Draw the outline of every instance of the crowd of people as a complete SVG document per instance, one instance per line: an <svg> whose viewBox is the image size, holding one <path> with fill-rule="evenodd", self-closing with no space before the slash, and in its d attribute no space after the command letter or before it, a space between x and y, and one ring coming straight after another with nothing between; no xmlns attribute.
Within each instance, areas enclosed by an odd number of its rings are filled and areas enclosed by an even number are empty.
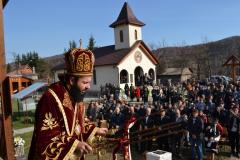
<svg viewBox="0 0 240 160"><path fill-rule="evenodd" d="M140 152L149 151L155 149L159 149L171 152L180 158L182 157L182 148L186 146L191 148L192 160L196 157L200 160L206 155L207 159L214 159L215 154L219 154L218 143L224 137L228 140L231 147L231 157L240 157L239 147L240 127L239 102L240 102L240 86L235 84L228 84L200 82L186 82L182 83L161 85L152 85L146 84L136 87L132 85L126 85L124 89L108 84L101 89L103 99L96 102L94 101L90 103L86 113L88 118L93 121L106 120L109 125L109 129L114 128L121 130L126 121L132 117L137 117L137 123L132 127L131 132L147 130L153 128L158 128L158 133L152 135L153 139L146 141L141 141L144 137L139 134L139 142L132 147ZM180 128L163 129L168 128L168 124L180 124ZM180 130L181 132L173 133Z"/></svg>

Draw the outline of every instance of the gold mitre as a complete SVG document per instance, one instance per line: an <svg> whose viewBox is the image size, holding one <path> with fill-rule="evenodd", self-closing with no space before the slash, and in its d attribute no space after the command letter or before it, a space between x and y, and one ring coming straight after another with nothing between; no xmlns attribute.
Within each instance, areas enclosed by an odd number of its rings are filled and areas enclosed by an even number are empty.
<svg viewBox="0 0 240 160"><path fill-rule="evenodd" d="M75 76L89 76L93 75L93 68L95 60L94 55L91 51L87 49L83 49L80 43L80 48L75 48L71 49L67 52L65 54L65 61L67 69L67 73L70 75Z"/></svg>

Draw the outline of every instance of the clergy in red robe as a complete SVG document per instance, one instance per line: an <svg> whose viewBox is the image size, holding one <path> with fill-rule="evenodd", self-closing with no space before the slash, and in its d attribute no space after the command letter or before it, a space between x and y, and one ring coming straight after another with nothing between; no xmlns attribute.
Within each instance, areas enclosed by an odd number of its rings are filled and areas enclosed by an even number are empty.
<svg viewBox="0 0 240 160"><path fill-rule="evenodd" d="M94 56L91 51L80 48L76 48L68 51L65 55L65 61L67 69L67 73L62 76L59 82L52 84L46 92L42 96L37 106L35 119L36 121L30 150L28 158L29 160L42 159L50 160L84 159L84 155L92 151L93 149L90 144L90 142L96 134L103 135L107 132L107 128L99 128L90 123L86 124L84 121L85 113L85 108L83 102L83 98L85 93L90 87L93 70L94 60Z"/></svg>

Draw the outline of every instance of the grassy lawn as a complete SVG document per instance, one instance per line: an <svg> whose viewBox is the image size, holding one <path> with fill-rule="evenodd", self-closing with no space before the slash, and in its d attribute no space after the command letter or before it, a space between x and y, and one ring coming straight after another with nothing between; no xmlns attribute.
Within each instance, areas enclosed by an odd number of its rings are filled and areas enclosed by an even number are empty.
<svg viewBox="0 0 240 160"><path fill-rule="evenodd" d="M26 124L21 121L13 121L13 128L15 129L19 129L33 126L32 122L31 124Z"/></svg>
<svg viewBox="0 0 240 160"><path fill-rule="evenodd" d="M13 128L15 129L19 129L33 126L34 124L35 116L34 118L35 111L28 111L28 113L23 112L17 113L19 112L14 112L13 115Z"/></svg>

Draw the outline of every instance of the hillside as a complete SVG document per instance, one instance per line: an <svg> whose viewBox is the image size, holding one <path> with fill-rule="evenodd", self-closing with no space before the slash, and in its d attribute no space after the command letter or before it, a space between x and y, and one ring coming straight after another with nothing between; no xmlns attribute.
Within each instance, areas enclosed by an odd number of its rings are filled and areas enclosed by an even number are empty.
<svg viewBox="0 0 240 160"><path fill-rule="evenodd" d="M62 54L58 54L60 55L49 56L51 57L45 57L44 59L47 63L51 65L51 67L53 67L64 62L64 55Z"/></svg>
<svg viewBox="0 0 240 160"><path fill-rule="evenodd" d="M240 36L234 36L217 41L213 42L210 42L203 44L189 46L177 47L167 47L158 49L153 51L159 59L160 63L160 68L171 67L189 67L193 69L195 75L199 74L202 78L210 75L218 74L222 74L229 75L229 69L222 67L222 65L230 55L235 54L238 58L240 55Z"/></svg>

